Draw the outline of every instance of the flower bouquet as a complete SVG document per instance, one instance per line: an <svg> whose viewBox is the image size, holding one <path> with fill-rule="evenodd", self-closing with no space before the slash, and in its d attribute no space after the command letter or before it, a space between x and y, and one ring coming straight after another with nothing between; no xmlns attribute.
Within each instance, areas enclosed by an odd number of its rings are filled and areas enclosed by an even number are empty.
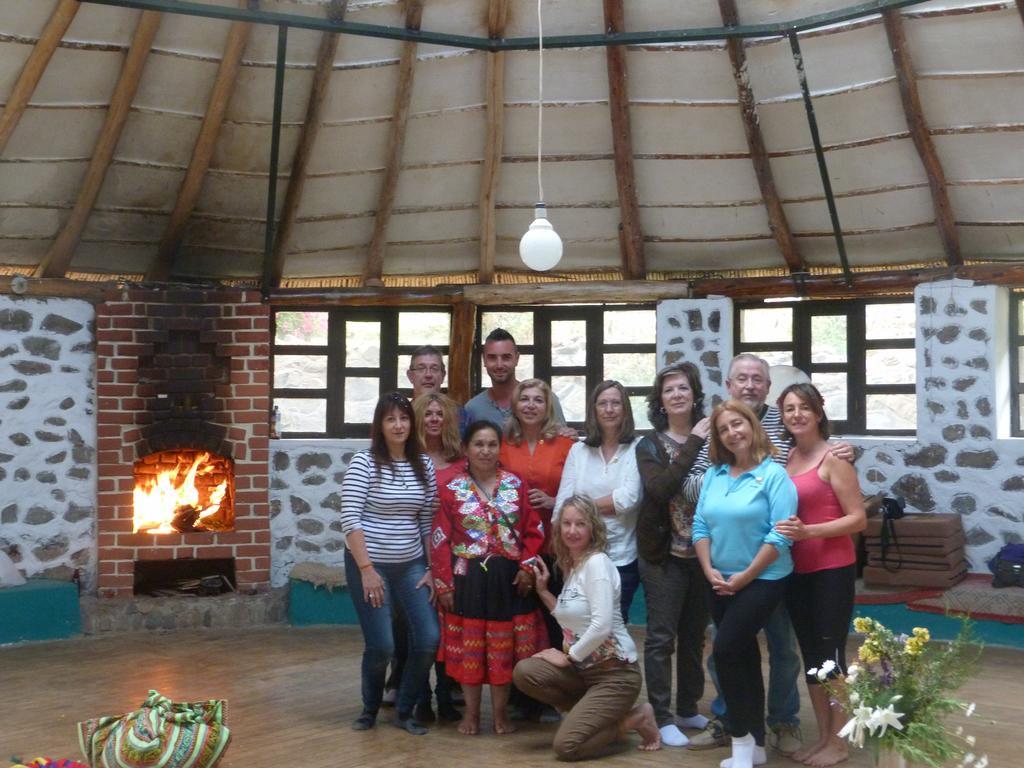
<svg viewBox="0 0 1024 768"><path fill-rule="evenodd" d="M854 629L866 636L859 650L859 664L850 664L845 678L831 678L835 665L828 661L818 670L811 670L834 696L844 703L850 718L838 734L860 748L867 742L878 756L887 752L895 753L907 762L936 767L957 759L963 767L986 768L988 759L973 755L974 737L964 734L962 727L950 732L943 723L949 712L962 711L968 716L973 715L974 707L949 695L962 685L980 652L980 646L972 641L970 622L965 619L956 640L945 645L931 644L929 630L915 627L911 635L897 635L880 623L870 618L855 618Z"/></svg>

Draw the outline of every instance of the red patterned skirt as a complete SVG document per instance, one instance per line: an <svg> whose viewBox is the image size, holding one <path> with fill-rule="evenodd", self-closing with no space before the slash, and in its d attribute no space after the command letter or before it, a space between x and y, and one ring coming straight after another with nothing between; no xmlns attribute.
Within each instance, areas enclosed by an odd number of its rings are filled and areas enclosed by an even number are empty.
<svg viewBox="0 0 1024 768"><path fill-rule="evenodd" d="M522 598L513 584L519 566L517 562L497 555L485 559L465 559L462 568L454 568L454 611L441 613L442 638L437 658L445 663L446 674L461 683L469 685L503 685L511 683L513 669L517 661L531 656L548 645L547 632L534 593ZM457 573L463 568L467 571L463 576ZM457 558L452 565L460 565Z"/></svg>

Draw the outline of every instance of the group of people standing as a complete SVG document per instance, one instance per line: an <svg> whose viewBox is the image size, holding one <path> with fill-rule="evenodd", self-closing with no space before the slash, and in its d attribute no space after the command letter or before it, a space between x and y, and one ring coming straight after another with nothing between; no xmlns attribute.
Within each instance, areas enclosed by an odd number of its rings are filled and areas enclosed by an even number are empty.
<svg viewBox="0 0 1024 768"><path fill-rule="evenodd" d="M381 398L374 413L370 448L354 455L342 484L342 527L347 539L346 572L365 640L362 668L363 711L352 726L360 731L375 725L396 643L407 647L395 698L397 726L415 735L427 732L422 722L431 719L429 672L437 664L438 715L458 719L461 734L479 733L483 685L489 685L493 728L499 735L515 731L513 711L546 704L562 713L554 744L559 759L574 760L596 756L625 732L638 732L641 748L733 746L724 768L747 768L765 763L767 744L803 763L821 768L845 759L838 712L815 676L805 676L821 737L805 747L797 737L800 665L793 630L807 669L831 660L840 676L853 601L855 557L850 534L864 527L864 510L848 444L831 445L822 397L810 383L788 386L774 407L765 403L770 386L768 363L750 354L732 360L726 384L730 398L706 414L699 369L684 361L659 370L646 405L653 433L638 438L627 392L617 381L603 381L588 397L583 435L565 425L557 398L543 380L516 380L518 353L513 336L498 328L484 342L481 358L492 385L461 407L439 392L445 373L441 353L429 346L413 353L408 371L414 399L394 393ZM642 673L627 625L634 594L642 583L648 609ZM709 672L718 693L709 719L697 710L704 691L704 645L709 618L714 624ZM757 633L766 630L771 671L766 698ZM466 708L460 716L451 704L451 687L460 686ZM648 702L635 704L646 679Z"/></svg>

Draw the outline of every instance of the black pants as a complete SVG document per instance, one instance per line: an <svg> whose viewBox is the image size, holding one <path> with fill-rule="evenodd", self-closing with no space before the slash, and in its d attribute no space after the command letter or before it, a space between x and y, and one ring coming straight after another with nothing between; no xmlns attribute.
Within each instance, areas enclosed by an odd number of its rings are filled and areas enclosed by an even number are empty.
<svg viewBox="0 0 1024 768"><path fill-rule="evenodd" d="M804 574L793 573L789 578L785 598L803 659L806 680L809 685L818 684L819 680L805 671L811 668L820 668L824 660L833 660L837 666L836 673L844 673L846 668L845 649L854 606L855 592L856 566L852 565Z"/></svg>
<svg viewBox="0 0 1024 768"><path fill-rule="evenodd" d="M723 596L712 593L712 616L716 629L713 653L719 681L729 715L726 727L731 736L753 735L758 745L765 746L765 692L757 634L765 625L785 594L786 580L757 579L735 595Z"/></svg>

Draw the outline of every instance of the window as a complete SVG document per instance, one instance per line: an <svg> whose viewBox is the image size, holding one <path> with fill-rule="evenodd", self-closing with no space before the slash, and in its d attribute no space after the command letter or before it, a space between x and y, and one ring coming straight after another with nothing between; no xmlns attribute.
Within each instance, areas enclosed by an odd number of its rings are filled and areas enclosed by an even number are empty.
<svg viewBox="0 0 1024 768"><path fill-rule="evenodd" d="M281 411L281 434L286 437L368 437L374 409L380 394L398 389L408 395L412 392L405 374L409 354L420 345L432 344L444 354L446 365L450 328L450 313L446 308L417 310L371 309L283 310L274 312L273 402Z"/></svg>
<svg viewBox="0 0 1024 768"><path fill-rule="evenodd" d="M824 397L826 411L835 433L903 435L916 431L916 397L915 306L906 300L883 301L803 302L782 306L761 304L737 307L735 352L752 352L764 358L772 365L792 365L808 373Z"/></svg>
<svg viewBox="0 0 1024 768"><path fill-rule="evenodd" d="M1024 293L1015 293L1011 295L1010 316L1010 359L1011 381L1011 433L1015 436L1024 437Z"/></svg>
<svg viewBox="0 0 1024 768"><path fill-rule="evenodd" d="M579 427L584 423L587 396L603 379L614 379L623 384L629 397L638 429L649 429L644 399L654 379L656 363L656 314L653 307L643 306L604 307L598 306L524 307L486 309L480 312L478 340L484 339L497 326L508 330L516 340L521 355L516 377L521 380L535 376L549 382L561 403L567 422ZM488 382L481 383L480 361L476 358L474 390L478 390Z"/></svg>

